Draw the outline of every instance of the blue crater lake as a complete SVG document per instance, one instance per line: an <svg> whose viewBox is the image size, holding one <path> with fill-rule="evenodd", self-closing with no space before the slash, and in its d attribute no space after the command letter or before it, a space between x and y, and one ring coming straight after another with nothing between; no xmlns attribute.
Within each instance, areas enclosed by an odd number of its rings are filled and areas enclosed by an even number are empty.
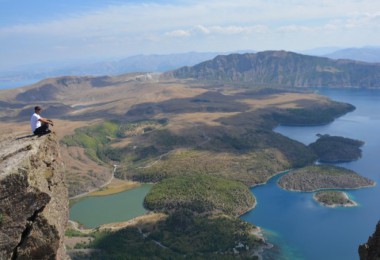
<svg viewBox="0 0 380 260"><path fill-rule="evenodd" d="M152 184L143 184L139 187L115 194L104 196L95 196L87 197L74 204L70 209L70 220L73 220L82 224L88 228L95 228L103 224L126 221L145 214L147 211L143 206L143 202L145 197L152 187Z"/></svg>
<svg viewBox="0 0 380 260"><path fill-rule="evenodd" d="M272 250L267 250L264 254L264 259L308 259L341 260L359 259L358 252L358 246L366 242L368 238L375 230L376 225L380 218L380 172L379 168L380 158L380 91L376 90L343 89L339 90L331 89L318 90L319 94L327 96L334 100L353 104L357 110L336 119L333 123L321 126L303 127L299 126L295 127L279 126L274 131L306 144L316 141L318 133L342 136L364 141L362 158L354 162L335 164L355 171L361 175L369 178L378 183L375 187L346 191L350 198L356 201L360 206L348 208L328 208L321 206L313 200L312 193L285 191L277 186L277 181L280 176L273 177L266 185L254 187L252 191L258 202L256 208L244 215L243 219L263 228L267 241L275 246Z"/></svg>

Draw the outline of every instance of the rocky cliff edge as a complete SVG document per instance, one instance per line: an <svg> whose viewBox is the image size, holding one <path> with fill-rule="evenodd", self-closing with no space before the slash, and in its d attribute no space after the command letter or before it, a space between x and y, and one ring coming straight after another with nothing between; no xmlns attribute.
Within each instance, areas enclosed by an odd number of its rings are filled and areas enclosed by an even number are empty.
<svg viewBox="0 0 380 260"><path fill-rule="evenodd" d="M66 255L63 242L65 229L68 219L68 200L67 189L64 178L63 164L60 158L58 141L54 134L39 137L35 136L18 136L14 134L0 135L0 259L66 259Z"/></svg>
<svg viewBox="0 0 380 260"><path fill-rule="evenodd" d="M373 235L369 237L369 238L367 243L359 246L359 252L360 260L380 260L380 220L377 224L376 229Z"/></svg>

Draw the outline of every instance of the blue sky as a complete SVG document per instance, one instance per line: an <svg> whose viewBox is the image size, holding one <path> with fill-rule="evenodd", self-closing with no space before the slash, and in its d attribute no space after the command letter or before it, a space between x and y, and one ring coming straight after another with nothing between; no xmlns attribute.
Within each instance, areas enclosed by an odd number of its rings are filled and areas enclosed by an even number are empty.
<svg viewBox="0 0 380 260"><path fill-rule="evenodd" d="M380 1L370 0L227 0L133 1L115 0L111 1L89 0L0 0L0 71L26 64L87 59L121 58L138 54L163 54L195 51L204 52L244 50L266 50L280 49L296 51L328 46L347 47L380 46Z"/></svg>

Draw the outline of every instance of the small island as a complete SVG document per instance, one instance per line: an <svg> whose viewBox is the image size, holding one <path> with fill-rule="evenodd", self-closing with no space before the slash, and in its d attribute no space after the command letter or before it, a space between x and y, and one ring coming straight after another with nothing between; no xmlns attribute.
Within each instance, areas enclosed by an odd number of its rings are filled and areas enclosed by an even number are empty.
<svg viewBox="0 0 380 260"><path fill-rule="evenodd" d="M350 207L357 206L357 203L350 199L346 193L345 192L337 191L320 191L316 193L315 193L313 197L314 199L322 205L328 207Z"/></svg>
<svg viewBox="0 0 380 260"><path fill-rule="evenodd" d="M355 189L367 187L375 185L375 182L359 175L353 171L341 167L326 165L314 165L292 171L279 179L278 183L281 188L288 190L295 191L312 192L325 189Z"/></svg>
<svg viewBox="0 0 380 260"><path fill-rule="evenodd" d="M337 136L323 135L318 134L319 138L316 142L310 144L309 146L318 156L320 162L331 163L344 162L348 162L356 160L360 158L362 153L360 147L364 145L363 141Z"/></svg>

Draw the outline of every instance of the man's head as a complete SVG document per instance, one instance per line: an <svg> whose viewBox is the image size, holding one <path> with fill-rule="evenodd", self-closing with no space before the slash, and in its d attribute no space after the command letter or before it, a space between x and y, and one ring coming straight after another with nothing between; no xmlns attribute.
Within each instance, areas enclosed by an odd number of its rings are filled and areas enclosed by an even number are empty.
<svg viewBox="0 0 380 260"><path fill-rule="evenodd" d="M41 112L42 108L39 106L35 106L34 111L35 109L35 113L39 114Z"/></svg>

